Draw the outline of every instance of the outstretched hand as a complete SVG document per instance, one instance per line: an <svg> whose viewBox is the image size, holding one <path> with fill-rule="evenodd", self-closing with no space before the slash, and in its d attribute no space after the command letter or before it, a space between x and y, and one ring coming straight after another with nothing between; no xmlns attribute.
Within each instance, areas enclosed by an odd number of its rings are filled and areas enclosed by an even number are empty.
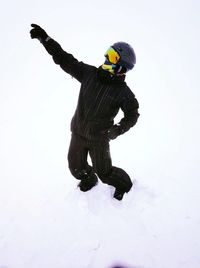
<svg viewBox="0 0 200 268"><path fill-rule="evenodd" d="M31 28L30 34L32 39L36 38L37 39L41 40L39 41L44 41L48 36L44 29L42 29L39 25L35 24L31 24L31 25L33 28L32 30Z"/></svg>

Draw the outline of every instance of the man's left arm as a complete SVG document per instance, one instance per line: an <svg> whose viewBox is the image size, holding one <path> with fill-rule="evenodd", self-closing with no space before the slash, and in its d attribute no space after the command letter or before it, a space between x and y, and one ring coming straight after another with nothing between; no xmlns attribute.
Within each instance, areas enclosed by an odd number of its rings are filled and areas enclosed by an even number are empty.
<svg viewBox="0 0 200 268"><path fill-rule="evenodd" d="M121 101L120 102L120 107L122 110L124 114L124 116L119 123L114 125L108 132L108 135L110 139L114 139L118 136L121 135L126 132L132 127L135 125L140 115L138 111L139 107L139 104L135 96L131 91L127 91L125 95L123 96Z"/></svg>

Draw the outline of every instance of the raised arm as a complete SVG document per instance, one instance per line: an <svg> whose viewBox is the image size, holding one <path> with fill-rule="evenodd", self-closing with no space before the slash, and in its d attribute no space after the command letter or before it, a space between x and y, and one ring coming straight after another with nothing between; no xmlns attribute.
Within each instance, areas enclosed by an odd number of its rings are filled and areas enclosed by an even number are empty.
<svg viewBox="0 0 200 268"><path fill-rule="evenodd" d="M43 45L47 51L53 58L54 62L59 65L66 72L77 79L80 83L81 82L83 77L84 67L85 64L82 62L80 62L70 54L64 51L61 46L46 33L44 29L42 29L39 25L35 24L30 25L34 28L30 30L30 34L32 39L38 39Z"/></svg>

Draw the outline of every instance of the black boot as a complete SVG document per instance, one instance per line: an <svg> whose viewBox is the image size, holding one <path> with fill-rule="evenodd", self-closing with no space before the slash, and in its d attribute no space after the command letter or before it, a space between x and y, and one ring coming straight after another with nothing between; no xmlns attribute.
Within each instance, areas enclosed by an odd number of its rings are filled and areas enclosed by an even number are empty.
<svg viewBox="0 0 200 268"><path fill-rule="evenodd" d="M113 197L118 200L121 201L122 200L125 193L126 192L118 189L115 189L115 191Z"/></svg>
<svg viewBox="0 0 200 268"><path fill-rule="evenodd" d="M98 180L95 174L82 179L78 186L79 187L81 191L85 192L90 190L91 189L96 185L97 185L98 181Z"/></svg>

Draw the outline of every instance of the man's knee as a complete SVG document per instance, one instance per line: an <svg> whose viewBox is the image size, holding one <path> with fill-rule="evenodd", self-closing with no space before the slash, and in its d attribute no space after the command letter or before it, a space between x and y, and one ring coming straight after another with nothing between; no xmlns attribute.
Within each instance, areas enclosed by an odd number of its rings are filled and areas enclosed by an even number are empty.
<svg viewBox="0 0 200 268"><path fill-rule="evenodd" d="M79 169L75 167L69 167L69 169L71 173L75 178L79 180L83 179L88 176L88 174L87 170L83 169Z"/></svg>
<svg viewBox="0 0 200 268"><path fill-rule="evenodd" d="M113 171L112 174L113 178L116 178L116 183L117 187L122 188L127 192L129 192L132 187L133 184L128 174L122 169L117 167L113 167Z"/></svg>
<svg viewBox="0 0 200 268"><path fill-rule="evenodd" d="M85 170L84 169L77 160L78 159L75 159L73 155L69 154L68 155L68 167L71 173L75 178L79 179L80 175L85 173Z"/></svg>
<svg viewBox="0 0 200 268"><path fill-rule="evenodd" d="M112 167L109 172L107 172L97 171L97 174L101 181L106 184L114 186L116 188L124 190L126 192L130 191L130 190L132 186L132 182L129 176L123 169L115 167Z"/></svg>
<svg viewBox="0 0 200 268"><path fill-rule="evenodd" d="M76 179L81 180L87 178L87 177L92 175L93 174L94 174L93 170L91 166L87 164L88 165L84 165L84 167L78 166L74 163L72 162L68 162L69 168L69 169L71 173Z"/></svg>

